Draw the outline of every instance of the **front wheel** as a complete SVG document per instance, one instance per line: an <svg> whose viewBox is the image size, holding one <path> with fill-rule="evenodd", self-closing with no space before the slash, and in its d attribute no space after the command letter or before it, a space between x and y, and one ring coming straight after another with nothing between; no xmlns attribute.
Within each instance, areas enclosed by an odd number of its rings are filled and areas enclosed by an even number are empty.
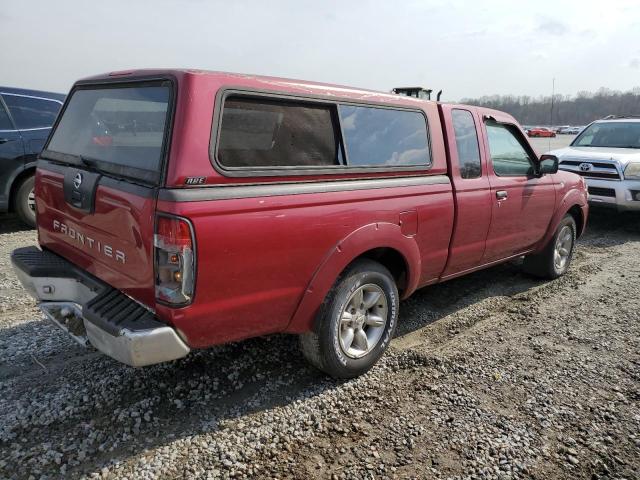
<svg viewBox="0 0 640 480"><path fill-rule="evenodd" d="M395 332L398 317L399 297L395 282L389 271L379 263L366 259L355 261L338 279L322 304L313 331L300 335L300 343L303 354L310 363L324 372L336 378L353 378L366 372L375 364L387 348Z"/></svg>
<svg viewBox="0 0 640 480"><path fill-rule="evenodd" d="M548 245L540 252L526 257L523 266L524 270L528 273L539 277L553 279L557 278L564 274L568 269L571 262L575 244L577 230L575 221L571 214L566 214L559 224L555 233Z"/></svg>
<svg viewBox="0 0 640 480"><path fill-rule="evenodd" d="M17 214L21 221L30 227L34 228L36 225L36 217L35 194L34 185L35 181L33 176L29 176L20 184L16 191L14 201L14 207Z"/></svg>

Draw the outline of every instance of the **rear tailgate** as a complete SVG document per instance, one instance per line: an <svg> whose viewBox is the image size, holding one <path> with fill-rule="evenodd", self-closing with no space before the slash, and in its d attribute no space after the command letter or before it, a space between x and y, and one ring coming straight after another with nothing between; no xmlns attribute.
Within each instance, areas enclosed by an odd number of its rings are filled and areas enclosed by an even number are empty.
<svg viewBox="0 0 640 480"><path fill-rule="evenodd" d="M154 306L153 234L155 203L155 190L149 187L135 186L105 177L100 178L95 194L95 207L91 213L74 208L65 199L64 189L65 177L74 177L79 173L84 176L89 172L40 160L36 176L36 197L39 241L41 246L57 253L88 272L150 307Z"/></svg>
<svg viewBox="0 0 640 480"><path fill-rule="evenodd" d="M83 269L149 307L155 307L153 245L156 196L166 156L174 94L173 83L167 79L77 85L71 92L39 162L36 177L36 200L38 231L40 245L62 256Z"/></svg>

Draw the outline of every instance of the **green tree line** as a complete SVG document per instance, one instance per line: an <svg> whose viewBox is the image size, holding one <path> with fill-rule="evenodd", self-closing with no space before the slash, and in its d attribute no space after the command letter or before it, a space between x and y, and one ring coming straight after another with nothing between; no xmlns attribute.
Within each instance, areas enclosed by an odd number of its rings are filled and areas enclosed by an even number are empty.
<svg viewBox="0 0 640 480"><path fill-rule="evenodd" d="M501 95L486 96L475 99L463 99L462 103L491 108L507 112L515 117L521 124L530 125L585 125L595 120L610 115L640 115L640 86L625 92L602 88L595 92L580 91L576 96L566 95L558 95L550 96L531 97L527 96Z"/></svg>

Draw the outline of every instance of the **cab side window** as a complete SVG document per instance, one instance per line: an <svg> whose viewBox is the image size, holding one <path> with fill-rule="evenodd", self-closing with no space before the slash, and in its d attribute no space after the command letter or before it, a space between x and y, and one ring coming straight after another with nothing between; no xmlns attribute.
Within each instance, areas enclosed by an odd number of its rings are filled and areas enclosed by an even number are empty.
<svg viewBox="0 0 640 480"><path fill-rule="evenodd" d="M492 161L495 174L499 176L531 176L534 172L533 163L527 150L521 143L514 131L515 127L510 125L490 121L486 123L487 133Z"/></svg>
<svg viewBox="0 0 640 480"><path fill-rule="evenodd" d="M55 101L18 95L7 94L3 94L3 98L19 130L42 128L47 128L52 126L61 107L61 104Z"/></svg>
<svg viewBox="0 0 640 480"><path fill-rule="evenodd" d="M454 109L451 112L455 137L461 178L466 179L477 178L481 176L481 161L476 128L472 113L466 110Z"/></svg>

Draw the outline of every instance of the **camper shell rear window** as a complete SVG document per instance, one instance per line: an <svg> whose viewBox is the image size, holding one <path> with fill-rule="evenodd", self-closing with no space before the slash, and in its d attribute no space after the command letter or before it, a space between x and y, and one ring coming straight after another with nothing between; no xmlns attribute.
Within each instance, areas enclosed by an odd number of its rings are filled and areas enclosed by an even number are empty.
<svg viewBox="0 0 640 480"><path fill-rule="evenodd" d="M73 89L41 157L84 167L104 173L128 178L150 184L158 184L161 179L173 105L173 84L168 80L92 85L83 85Z"/></svg>

